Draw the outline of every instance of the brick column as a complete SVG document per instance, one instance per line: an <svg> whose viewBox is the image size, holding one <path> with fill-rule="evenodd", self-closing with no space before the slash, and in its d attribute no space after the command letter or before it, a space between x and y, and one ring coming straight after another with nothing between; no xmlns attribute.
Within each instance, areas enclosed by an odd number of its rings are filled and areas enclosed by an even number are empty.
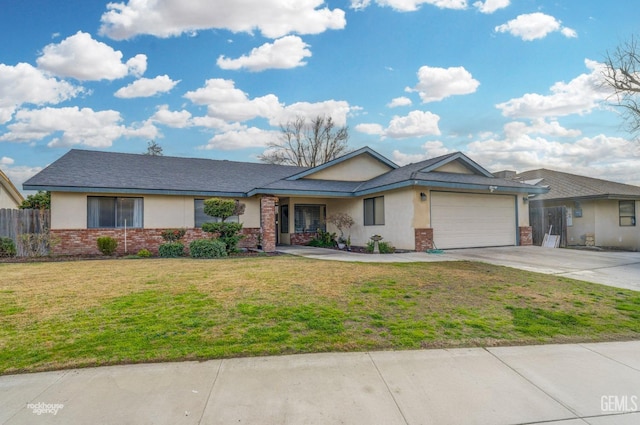
<svg viewBox="0 0 640 425"><path fill-rule="evenodd" d="M520 241L519 245L522 246L529 246L533 245L532 227L530 226L523 226L519 227L519 241Z"/></svg>
<svg viewBox="0 0 640 425"><path fill-rule="evenodd" d="M277 230L275 221L276 221L276 204L278 197L267 195L262 197L260 202L262 238L262 244L264 252L272 252L276 250L276 234Z"/></svg>
<svg viewBox="0 0 640 425"><path fill-rule="evenodd" d="M423 229L415 228L415 250L419 252L428 250L429 249L433 249L433 228L421 228Z"/></svg>

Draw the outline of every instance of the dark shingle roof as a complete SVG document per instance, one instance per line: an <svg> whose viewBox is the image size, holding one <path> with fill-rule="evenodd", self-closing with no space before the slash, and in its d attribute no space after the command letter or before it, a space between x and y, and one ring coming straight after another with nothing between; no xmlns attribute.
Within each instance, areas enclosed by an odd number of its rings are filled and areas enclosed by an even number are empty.
<svg viewBox="0 0 640 425"><path fill-rule="evenodd" d="M89 192L186 194L199 196L251 196L258 193L315 195L320 196L359 196L412 185L452 188L488 190L490 186L496 186L502 191L541 193L547 189L511 180L488 177L489 173L459 152L396 168L366 182L318 180L301 178L287 179L305 172L309 168L266 164L191 158L115 153L96 151L72 150L23 184L26 190L39 189L57 191L85 191ZM457 159L477 173L473 174L448 173L428 171L443 164Z"/></svg>
<svg viewBox="0 0 640 425"><path fill-rule="evenodd" d="M517 174L516 178L523 181L542 179L537 185L550 186L549 193L537 195L534 200L541 200L585 198L640 198L640 187L599 179L567 173L545 169L537 169Z"/></svg>
<svg viewBox="0 0 640 425"><path fill-rule="evenodd" d="M108 189L136 191L190 192L205 193L244 193L305 170L307 168L287 166L218 160L104 152L100 151L72 150L23 184L26 190L36 186L66 188Z"/></svg>

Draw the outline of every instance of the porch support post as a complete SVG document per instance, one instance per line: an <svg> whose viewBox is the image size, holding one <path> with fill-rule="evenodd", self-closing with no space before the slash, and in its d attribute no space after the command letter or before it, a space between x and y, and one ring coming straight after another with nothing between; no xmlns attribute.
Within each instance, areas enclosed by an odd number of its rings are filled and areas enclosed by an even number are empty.
<svg viewBox="0 0 640 425"><path fill-rule="evenodd" d="M278 199L276 196L266 195L261 198L260 204L262 239L262 244L264 252L274 252L276 249L276 234L277 230L276 223L276 203Z"/></svg>

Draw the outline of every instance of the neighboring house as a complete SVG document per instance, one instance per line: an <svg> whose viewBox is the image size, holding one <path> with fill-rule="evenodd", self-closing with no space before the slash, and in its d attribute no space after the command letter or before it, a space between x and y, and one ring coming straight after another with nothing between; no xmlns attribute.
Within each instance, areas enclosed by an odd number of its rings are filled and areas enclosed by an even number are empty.
<svg viewBox="0 0 640 425"><path fill-rule="evenodd" d="M24 189L51 191L51 231L62 240L55 248L55 254L96 253L96 237L107 234L120 240L119 251L124 249L126 221L127 249L131 253L144 247L157 252L161 230L169 228L187 228L185 242L206 236L199 227L212 219L203 213L203 201L211 196L241 200L246 206L245 214L239 217L246 237L242 242L245 247L255 246L259 234L265 251L274 251L276 244L304 244L311 240L318 229L337 231L324 220L329 215L339 212L349 213L356 222L349 231L353 246L364 246L375 233L398 248L410 250L425 250L432 247L451 248L531 244L527 198L530 194L545 194L549 189L497 178L462 153L455 153L401 167L366 146L318 167L310 168L216 160L72 150L25 183Z"/></svg>
<svg viewBox="0 0 640 425"><path fill-rule="evenodd" d="M16 188L7 176L0 169L0 209L6 208L9 209L14 209L19 207L23 203L24 198L21 194Z"/></svg>
<svg viewBox="0 0 640 425"><path fill-rule="evenodd" d="M537 169L512 176L520 181L525 181L540 186L546 186L550 188L548 193L536 195L530 199L530 208L562 206L566 208L566 233L567 245L573 246L592 244L596 246L616 248L636 251L640 250L640 227L637 223L637 215L640 205L640 187L545 169Z"/></svg>

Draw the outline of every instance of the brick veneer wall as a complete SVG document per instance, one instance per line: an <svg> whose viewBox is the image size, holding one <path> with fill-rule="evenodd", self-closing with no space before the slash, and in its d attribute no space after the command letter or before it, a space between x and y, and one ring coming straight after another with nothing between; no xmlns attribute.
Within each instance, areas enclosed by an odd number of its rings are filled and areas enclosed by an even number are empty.
<svg viewBox="0 0 640 425"><path fill-rule="evenodd" d="M519 234L520 246L528 246L533 245L532 227L530 226L521 226L523 227L519 227Z"/></svg>
<svg viewBox="0 0 640 425"><path fill-rule="evenodd" d="M97 238L101 236L109 236L114 238L118 241L117 254L121 255L125 254L125 233L123 229L51 229L50 233L60 241L54 246L52 255L87 255L100 254L97 245ZM167 229L127 229L127 253L134 254L144 248L157 255L159 245L164 242L161 235L162 231ZM255 248L257 244L257 237L260 232L260 228L242 228L242 234L246 236L239 243L240 248ZM197 228L187 229L184 237L181 241L185 246L186 253L190 242L197 239L210 238L211 234Z"/></svg>
<svg viewBox="0 0 640 425"><path fill-rule="evenodd" d="M428 250L429 249L433 249L433 228L415 228L415 250L419 252Z"/></svg>
<svg viewBox="0 0 640 425"><path fill-rule="evenodd" d="M264 252L272 252L276 250L276 204L279 198L272 196L262 196L260 203L261 224L262 230L262 244Z"/></svg>
<svg viewBox="0 0 640 425"><path fill-rule="evenodd" d="M318 233L291 233L290 236L290 241L291 245L307 245L312 239L316 238L317 234Z"/></svg>

